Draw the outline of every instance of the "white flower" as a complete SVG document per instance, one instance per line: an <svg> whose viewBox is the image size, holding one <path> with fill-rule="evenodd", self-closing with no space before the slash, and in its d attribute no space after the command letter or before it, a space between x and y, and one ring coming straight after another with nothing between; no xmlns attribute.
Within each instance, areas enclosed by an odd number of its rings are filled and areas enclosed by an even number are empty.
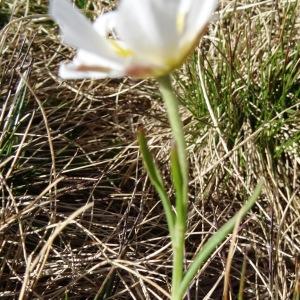
<svg viewBox="0 0 300 300"><path fill-rule="evenodd" d="M60 65L60 76L66 79L119 77L128 76L143 78L150 76L162 76L181 65L188 54L194 49L203 33L208 22L217 5L218 0L120 0L120 4L115 11L104 14L97 19L93 24L85 17L68 0L50 0L50 15L60 26L65 43L78 49L76 56L71 63Z"/></svg>

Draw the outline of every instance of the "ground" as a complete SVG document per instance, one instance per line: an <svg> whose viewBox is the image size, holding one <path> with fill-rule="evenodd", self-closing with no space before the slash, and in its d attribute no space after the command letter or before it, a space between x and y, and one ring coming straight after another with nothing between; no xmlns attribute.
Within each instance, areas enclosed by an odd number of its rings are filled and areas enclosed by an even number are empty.
<svg viewBox="0 0 300 300"><path fill-rule="evenodd" d="M58 63L72 58L75 51L61 44L57 27L47 16L47 2L43 0L14 1L0 0L0 173L1 195L0 240L0 298L6 299L167 299L170 292L172 253L166 222L158 196L154 191L144 170L136 138L137 127L144 126L152 151L168 185L168 191L171 198L173 193L169 176L169 150L173 143L163 104L154 79L142 80L126 79L90 81L64 81L58 77ZM300 70L300 26L298 1L225 1L220 1L218 13L198 47L181 69L173 72L173 84L181 104L181 111L188 148L190 171L188 232L186 238L187 266L208 238L238 210L251 194L260 178L265 184L255 206L239 226L230 272L225 268L232 239L230 234L200 271L188 293L187 299L223 299L224 277L229 278L229 299L299 299L300 207ZM75 1L90 18L113 8L115 1L82 1Z"/></svg>

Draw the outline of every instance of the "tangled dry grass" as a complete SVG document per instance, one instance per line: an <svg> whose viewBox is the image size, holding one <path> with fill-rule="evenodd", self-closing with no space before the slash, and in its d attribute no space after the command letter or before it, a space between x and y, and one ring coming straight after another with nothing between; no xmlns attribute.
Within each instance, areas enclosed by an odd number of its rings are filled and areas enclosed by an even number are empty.
<svg viewBox="0 0 300 300"><path fill-rule="evenodd" d="M71 50L60 44L56 28L46 15L47 1L17 1L1 0L0 5L1 16L0 55L0 158L1 209L0 230L0 298L6 299L168 299L171 271L171 248L162 207L151 187L143 169L136 141L136 128L142 125L146 129L151 147L168 181L168 149L172 143L166 117L154 81L134 81L130 79L91 81L62 81L57 75L57 65L62 61L72 57ZM190 290L187 299L223 299L224 277L229 277L229 299L292 299L299 290L300 217L299 138L300 125L299 110L299 48L285 49L287 60L294 55L298 57L293 82L293 89L289 87L290 105L283 106L282 110L265 122L253 127L250 119L245 118L233 143L223 124L229 121L215 109L199 116L195 112L192 100L182 108L190 159L190 199L188 233L186 240L188 264L202 244L231 216L235 213L251 193L259 178L264 178L264 191L255 208L240 226L234 250L230 273L226 267L231 236L218 248L202 269ZM280 46L274 37L281 33L286 8L292 4L297 13L296 1L250 1L245 4L224 0L220 5L220 18L198 52L212 58L222 59L222 55L210 43L216 35L214 28L221 31L225 22L231 29L231 41L237 39L246 47L249 36L240 36L240 24L247 21L246 14L255 20L246 28L249 32L255 28L257 18L268 29L272 21L272 35L252 37L251 41L259 50L253 57L266 55L267 40L271 39L270 55ZM209 74L198 69L196 78L186 65L178 74L178 93L184 98L190 89L184 82L194 80L202 91L207 108L212 100L205 96ZM273 147L265 147L262 142L266 129L275 127L277 132L272 138L280 148L280 156L275 156ZM90 1L88 14L92 15L112 7L111 1ZM299 40L299 18L294 25L294 46ZM241 82L229 96L245 88ZM260 73L259 65L254 65L255 72Z"/></svg>

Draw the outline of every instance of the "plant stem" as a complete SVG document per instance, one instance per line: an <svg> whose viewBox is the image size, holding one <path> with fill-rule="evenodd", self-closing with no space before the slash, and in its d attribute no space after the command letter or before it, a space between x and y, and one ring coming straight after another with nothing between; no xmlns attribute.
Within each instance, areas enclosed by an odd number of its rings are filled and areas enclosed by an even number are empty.
<svg viewBox="0 0 300 300"><path fill-rule="evenodd" d="M174 182L176 194L176 218L174 230L174 234L172 239L173 255L172 293L170 298L173 300L178 299L178 291L183 278L185 247L185 235L186 229L187 209L188 187L188 164L186 156L186 146L184 137L183 126L179 112L178 101L173 91L169 75L157 79L160 85L160 89L166 108L169 121L176 144L175 159L172 160L174 164L178 162L178 167L171 168L172 172L179 171L179 176L172 176L178 179Z"/></svg>
<svg viewBox="0 0 300 300"><path fill-rule="evenodd" d="M179 111L178 101L176 96L173 91L170 76L166 74L166 76L158 78L160 89L167 111L168 117L176 144L178 153L179 161L182 173L183 180L186 185L188 177L188 165L186 157L186 146L184 137L183 126L180 116ZM187 191L187 186L186 189Z"/></svg>

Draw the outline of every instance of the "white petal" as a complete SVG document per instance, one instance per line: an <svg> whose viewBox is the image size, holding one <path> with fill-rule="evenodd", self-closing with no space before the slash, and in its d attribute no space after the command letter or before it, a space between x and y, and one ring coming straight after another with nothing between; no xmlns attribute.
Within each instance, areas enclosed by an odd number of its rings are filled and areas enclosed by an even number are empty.
<svg viewBox="0 0 300 300"><path fill-rule="evenodd" d="M97 55L107 57L108 59L113 57L113 52L111 52L110 48L106 40L97 33L94 29L90 21L82 15L78 9L72 6L71 2L64 0L51 0L50 5L49 12L52 17L59 25L63 34L64 41L70 45L70 46L86 50Z"/></svg>
<svg viewBox="0 0 300 300"><path fill-rule="evenodd" d="M110 34L114 33L114 32L116 25L116 21L117 15L118 15L116 11L112 11L99 16L93 24L94 29L96 30L98 34L104 37L106 37Z"/></svg>
<svg viewBox="0 0 300 300"><path fill-rule="evenodd" d="M218 4L218 0L182 0L182 2L186 1L188 3L181 4L182 11L178 13L185 14L185 30L183 38L183 43L188 42L192 42L199 37L200 33L204 30L207 24L212 17L212 15L216 8Z"/></svg>
<svg viewBox="0 0 300 300"><path fill-rule="evenodd" d="M92 66L101 66L107 68L114 69L119 70L117 69L123 68L124 63L125 65L125 60L123 59L111 60L107 61L106 58L101 57L103 56L98 56L81 49L79 49L74 59L74 61L78 62L78 63L87 65Z"/></svg>
<svg viewBox="0 0 300 300"><path fill-rule="evenodd" d="M109 71L105 72L89 70L78 70L77 66L71 63L69 64L62 64L60 67L59 72L59 76L64 79L94 79L115 78L120 78L124 76L125 76L124 72Z"/></svg>
<svg viewBox="0 0 300 300"><path fill-rule="evenodd" d="M125 64L125 59L122 63L114 61L109 62L101 57L95 55L88 52L84 50L79 50L77 54L71 63L61 65L59 73L60 77L67 79L80 79L85 78L100 79L109 77L111 78L124 76Z"/></svg>
<svg viewBox="0 0 300 300"><path fill-rule="evenodd" d="M118 11L116 30L122 40L135 52L152 61L165 59L171 53L176 52L179 37L176 28L176 24L177 12L179 4L179 0L121 0L121 1Z"/></svg>

